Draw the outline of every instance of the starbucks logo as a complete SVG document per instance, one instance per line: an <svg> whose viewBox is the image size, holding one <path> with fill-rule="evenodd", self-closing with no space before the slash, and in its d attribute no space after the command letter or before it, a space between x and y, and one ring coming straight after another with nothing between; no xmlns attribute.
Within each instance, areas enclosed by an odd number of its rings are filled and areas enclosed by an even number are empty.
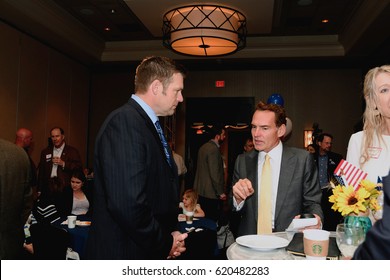
<svg viewBox="0 0 390 280"><path fill-rule="evenodd" d="M312 247L312 250L314 254L319 255L321 254L323 249L322 250L322 246L318 244L314 244Z"/></svg>

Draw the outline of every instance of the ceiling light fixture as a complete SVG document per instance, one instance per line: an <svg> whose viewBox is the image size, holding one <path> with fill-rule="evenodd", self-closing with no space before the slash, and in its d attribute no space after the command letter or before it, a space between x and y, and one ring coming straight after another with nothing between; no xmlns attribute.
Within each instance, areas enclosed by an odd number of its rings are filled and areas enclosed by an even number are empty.
<svg viewBox="0 0 390 280"><path fill-rule="evenodd" d="M246 36L247 32L246 25L246 19L243 14L233 9L226 7L211 5L195 5L176 8L169 11L163 16L163 45L177 53L193 56L207 56L205 57L228 55L236 52L244 48L246 44Z"/></svg>

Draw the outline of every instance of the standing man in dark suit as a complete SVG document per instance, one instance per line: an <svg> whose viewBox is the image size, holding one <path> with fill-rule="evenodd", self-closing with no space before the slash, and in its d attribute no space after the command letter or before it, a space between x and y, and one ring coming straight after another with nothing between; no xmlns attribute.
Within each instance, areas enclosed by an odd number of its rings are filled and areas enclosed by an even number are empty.
<svg viewBox="0 0 390 280"><path fill-rule="evenodd" d="M53 145L42 150L40 158L38 176L38 187L41 192L47 191L48 187L49 179L53 177L58 177L61 183L66 187L70 186L70 182L71 174L74 169L82 169L81 159L77 149L65 143L65 137L64 130L59 127L55 127L50 131L50 135Z"/></svg>
<svg viewBox="0 0 390 280"><path fill-rule="evenodd" d="M384 197L383 212L383 216L381 220L376 221L373 227L368 231L364 242L357 249L354 254L353 259L362 260L390 260L390 172L388 175L382 178L383 186Z"/></svg>
<svg viewBox="0 0 390 280"><path fill-rule="evenodd" d="M188 236L176 231L179 197L178 172L165 137L159 135L159 116L169 116L173 114L179 103L183 101L182 91L184 86L185 71L171 59L160 57L148 57L137 67L135 79L135 92L126 104L111 113L104 122L97 136L94 155L94 209L87 247L88 259L164 259L178 257L185 249L184 239Z"/></svg>
<svg viewBox="0 0 390 280"><path fill-rule="evenodd" d="M198 152L197 166L193 189L199 194L199 203L203 209L206 217L217 221L220 217L222 209L222 204L226 199L226 195L224 189L224 166L223 159L221 154L220 147L225 138L225 130L222 126L214 126L207 130L211 139L201 146Z"/></svg>
<svg viewBox="0 0 390 280"><path fill-rule="evenodd" d="M328 133L322 133L316 138L317 142L317 146L318 146L314 155L314 159L317 167L318 167L319 181L322 192L321 206L324 214L324 218L323 229L330 231L335 231L337 224L341 223L343 218L341 214L337 211L335 211L331 208L333 204L329 202L329 198L333 193L330 184L331 181L335 181L333 174L339 163L343 158L343 156L337 153L331 151L333 136Z"/></svg>
<svg viewBox="0 0 390 280"><path fill-rule="evenodd" d="M260 189L264 186L260 186L263 165L266 155L270 158L271 172L271 206L272 231L285 231L293 219L304 213L313 213L319 222L313 228L320 228L322 219L321 200L321 193L318 181L317 169L314 164L313 158L306 150L287 147L279 139L285 134L286 126L286 115L283 107L276 104L266 104L259 102L252 119L252 136L256 150L237 156L233 177L233 204L235 211L241 212L241 219L238 228L238 236L258 233L257 227L259 213Z"/></svg>
<svg viewBox="0 0 390 280"><path fill-rule="evenodd" d="M23 149L10 142L0 139L0 219L1 223L0 230L0 260L11 259L21 259L23 256L23 245L25 237L23 228L32 207L32 191L30 183L31 173L31 168L28 156Z"/></svg>

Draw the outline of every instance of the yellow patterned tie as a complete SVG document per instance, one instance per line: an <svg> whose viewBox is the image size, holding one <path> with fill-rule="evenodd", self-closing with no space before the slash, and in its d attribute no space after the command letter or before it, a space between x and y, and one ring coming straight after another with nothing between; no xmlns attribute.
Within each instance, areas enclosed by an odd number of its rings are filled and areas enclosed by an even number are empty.
<svg viewBox="0 0 390 280"><path fill-rule="evenodd" d="M263 166L261 178L260 189L260 199L258 213L258 219L257 230L258 234L268 234L272 233L272 174L271 169L270 158L268 154L266 154L265 159Z"/></svg>

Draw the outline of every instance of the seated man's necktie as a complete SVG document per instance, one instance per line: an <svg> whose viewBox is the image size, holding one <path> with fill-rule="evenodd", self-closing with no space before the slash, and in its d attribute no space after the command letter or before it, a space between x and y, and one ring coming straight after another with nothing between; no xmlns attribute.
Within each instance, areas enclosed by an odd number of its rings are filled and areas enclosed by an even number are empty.
<svg viewBox="0 0 390 280"><path fill-rule="evenodd" d="M268 234L272 233L272 174L271 169L270 158L268 154L266 154L265 159L263 166L261 178L260 189L260 200L258 210L258 221L257 230L258 234Z"/></svg>

